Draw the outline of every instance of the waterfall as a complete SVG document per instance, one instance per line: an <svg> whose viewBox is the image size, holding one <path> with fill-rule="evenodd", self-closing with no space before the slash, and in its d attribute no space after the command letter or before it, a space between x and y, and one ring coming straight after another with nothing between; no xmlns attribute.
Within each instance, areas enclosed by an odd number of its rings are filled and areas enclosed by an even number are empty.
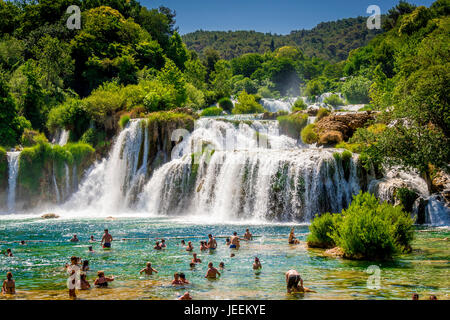
<svg viewBox="0 0 450 320"><path fill-rule="evenodd" d="M70 174L69 167L66 162L65 165L65 191L64 200L68 198L70 194Z"/></svg>
<svg viewBox="0 0 450 320"><path fill-rule="evenodd" d="M19 164L19 160L20 152L7 152L8 168L8 187L7 206L8 212L12 212L15 210L16 192L16 187L18 174Z"/></svg>
<svg viewBox="0 0 450 320"><path fill-rule="evenodd" d="M53 144L56 144L62 146L66 145L69 139L69 137L70 131L69 131L65 129L58 129L58 130L53 140L52 141Z"/></svg>
<svg viewBox="0 0 450 320"><path fill-rule="evenodd" d="M450 226L450 208L442 201L436 196L432 196L427 200L427 204L425 210L426 214L425 215L426 221L424 222L433 226Z"/></svg>
<svg viewBox="0 0 450 320"><path fill-rule="evenodd" d="M281 100L279 99L267 99L265 98L261 99L261 105L267 110L271 112L285 111L290 112L292 108L292 107L298 98L299 97L288 97L290 98L285 98Z"/></svg>
<svg viewBox="0 0 450 320"><path fill-rule="evenodd" d="M57 183L55 174L55 170L53 166L52 179L55 191L56 202L58 205L61 201L61 198Z"/></svg>

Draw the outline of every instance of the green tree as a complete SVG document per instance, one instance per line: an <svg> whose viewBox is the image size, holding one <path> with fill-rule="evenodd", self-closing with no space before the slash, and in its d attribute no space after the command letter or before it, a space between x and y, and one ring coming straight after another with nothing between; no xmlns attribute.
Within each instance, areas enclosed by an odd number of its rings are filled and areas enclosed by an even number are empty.
<svg viewBox="0 0 450 320"><path fill-rule="evenodd" d="M185 45L182 41L181 36L177 33L179 32L175 32L172 36L169 41L169 46L166 53L168 58L170 58L176 65L181 71L184 71L186 62L189 58L189 53Z"/></svg>
<svg viewBox="0 0 450 320"><path fill-rule="evenodd" d="M37 130L41 130L45 128L46 116L48 111L48 107L46 103L46 98L47 94L42 87L39 81L40 70L38 69L32 61L28 61L25 66L24 72L27 79L27 85L24 96L23 101L22 112L26 119L28 119L31 123L33 128Z"/></svg>
<svg viewBox="0 0 450 320"><path fill-rule="evenodd" d="M230 97L232 90L232 85L231 81L232 73L230 65L228 61L223 60L219 60L215 65L215 69L211 74L211 88L215 93L216 97L220 98L221 97Z"/></svg>
<svg viewBox="0 0 450 320"><path fill-rule="evenodd" d="M233 114L247 114L262 113L266 110L257 102L256 101L254 95L248 94L244 89L240 94L238 98L238 100L235 106L232 111Z"/></svg>
<svg viewBox="0 0 450 320"><path fill-rule="evenodd" d="M177 106L179 107L183 106L187 99L186 82L183 74L177 67L173 61L168 58L164 67L158 76L158 80L162 83L168 85L172 85L176 91L176 95L175 100Z"/></svg>

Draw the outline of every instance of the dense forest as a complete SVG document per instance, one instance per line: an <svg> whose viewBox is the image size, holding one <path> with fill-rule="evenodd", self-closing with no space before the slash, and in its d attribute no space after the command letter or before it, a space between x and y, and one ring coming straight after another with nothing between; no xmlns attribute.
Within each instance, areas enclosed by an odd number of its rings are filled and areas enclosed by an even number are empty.
<svg viewBox="0 0 450 320"><path fill-rule="evenodd" d="M262 98L306 95L312 100L326 92L342 92L347 102L368 104L365 108L381 111L376 128L359 129L349 141L328 141L362 154L367 163L378 165L391 161L419 169L429 181L437 168L447 170L450 157L448 89L450 65L448 41L450 0L437 0L430 8L414 6L402 1L388 12L383 23L384 32L371 40L366 46L350 51L347 60L335 62L340 53L372 38L371 33L360 28L362 18L322 24L310 32L295 32L287 37L301 39L303 45L285 45L274 38L275 45L270 48L271 35L267 38L269 45L266 51L245 53L226 61L219 51L209 48L200 55L188 48L175 28L175 13L167 8L147 9L136 1L116 0L97 1L51 0L6 2L0 1L0 101L0 145L6 148L31 146L44 143L60 128L70 130L70 143L78 142L100 150L107 147L119 128L130 118L143 116L156 111L178 110L184 107L203 111L204 115L225 111L235 113L252 113L265 111L258 102ZM352 39L333 37L346 45L330 58L310 57L314 47L307 48L308 39L321 38L325 49L330 47L332 38L328 30L349 34ZM69 30L66 26L68 16L65 9L77 3L82 11L82 29ZM259 33L245 35L248 40L257 42ZM313 123L308 129L313 142L315 129ZM295 110L303 110L306 106L299 100ZM238 97L235 107L230 100L232 96Z"/></svg>
<svg viewBox="0 0 450 320"><path fill-rule="evenodd" d="M382 32L381 30L369 30L366 25L367 18L363 17L358 17L329 22L323 22L319 24L311 30L296 30L287 35L281 35L251 31L205 31L201 30L181 36L190 50L194 50L201 55L209 48L217 50L224 59L232 59L246 53L258 53L262 54L269 50L273 52L278 48L285 46L297 46L307 57L316 57L324 59L331 62L338 62L344 60L348 57L348 53L352 50L366 45L373 37Z"/></svg>

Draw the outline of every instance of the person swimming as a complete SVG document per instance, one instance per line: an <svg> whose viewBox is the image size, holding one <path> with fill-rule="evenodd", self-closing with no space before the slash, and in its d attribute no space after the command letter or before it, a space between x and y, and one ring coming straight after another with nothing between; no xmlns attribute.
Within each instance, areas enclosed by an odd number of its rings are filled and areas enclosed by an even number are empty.
<svg viewBox="0 0 450 320"><path fill-rule="evenodd" d="M418 293L413 293L412 296L412 300L419 300L419 297Z"/></svg>
<svg viewBox="0 0 450 320"><path fill-rule="evenodd" d="M86 272L85 274L84 272L80 274L80 290L87 290L91 287L87 279Z"/></svg>
<svg viewBox="0 0 450 320"><path fill-rule="evenodd" d="M94 236L92 235L91 234L89 242L92 242L90 243L95 242Z"/></svg>
<svg viewBox="0 0 450 320"><path fill-rule="evenodd" d="M89 269L89 261L87 260L83 260L82 269L83 272L89 271L90 267Z"/></svg>
<svg viewBox="0 0 450 320"><path fill-rule="evenodd" d="M287 293L297 293L312 292L316 292L310 289L303 286L303 280L300 275L296 270L289 270L285 275L286 279L287 289ZM300 286L299 284L300 281Z"/></svg>
<svg viewBox="0 0 450 320"><path fill-rule="evenodd" d="M191 241L188 241L188 244L186 248L186 251L192 251L193 249L193 247Z"/></svg>
<svg viewBox="0 0 450 320"><path fill-rule="evenodd" d="M292 228L289 235L288 243L291 244L298 244L300 243L299 240L297 240L294 234L294 228Z"/></svg>
<svg viewBox="0 0 450 320"><path fill-rule="evenodd" d="M22 245L26 245L25 241L23 240L21 240L20 243Z"/></svg>
<svg viewBox="0 0 450 320"><path fill-rule="evenodd" d="M180 242L183 247L186 246L185 241L186 240L181 240L181 242Z"/></svg>
<svg viewBox="0 0 450 320"><path fill-rule="evenodd" d="M430 295L429 300L438 300L436 296L437 295Z"/></svg>
<svg viewBox="0 0 450 320"><path fill-rule="evenodd" d="M228 247L231 243L230 238L227 237L226 240L226 244Z"/></svg>
<svg viewBox="0 0 450 320"><path fill-rule="evenodd" d="M104 235L102 237L101 241L101 245L103 245L103 248L111 248L111 244L113 240L113 238L110 233L109 235L109 230L107 229L104 230Z"/></svg>
<svg viewBox="0 0 450 320"><path fill-rule="evenodd" d="M255 259L253 265L253 270L260 270L262 267L261 263L258 257L255 257Z"/></svg>
<svg viewBox="0 0 450 320"><path fill-rule="evenodd" d="M6 276L6 280L4 280L2 287L2 293L5 294L14 294L16 293L15 288L15 281L11 272L7 272Z"/></svg>
<svg viewBox="0 0 450 320"><path fill-rule="evenodd" d="M237 236L237 232L233 232L233 236L230 239L231 244L229 246L230 249L239 249L240 245L239 237Z"/></svg>
<svg viewBox="0 0 450 320"><path fill-rule="evenodd" d="M193 263L201 263L201 259L197 258L197 253L194 252L193 255L193 257L191 261Z"/></svg>
<svg viewBox="0 0 450 320"><path fill-rule="evenodd" d="M140 275L141 274L145 272L146 275L151 275L154 273L152 272L158 273L158 271L153 268L152 267L150 262L147 262L146 266L147 267L143 269L140 271Z"/></svg>
<svg viewBox="0 0 450 320"><path fill-rule="evenodd" d="M183 285L183 282L181 281L178 273L174 273L174 279L171 284L174 285Z"/></svg>
<svg viewBox="0 0 450 320"><path fill-rule="evenodd" d="M192 296L190 296L189 292L185 292L184 295L181 296L177 299L180 300L192 300Z"/></svg>
<svg viewBox="0 0 450 320"><path fill-rule="evenodd" d="M200 250L203 251L208 249L206 241L200 241Z"/></svg>
<svg viewBox="0 0 450 320"><path fill-rule="evenodd" d="M97 275L98 277L93 284L99 288L106 287L108 287L108 282L110 282L114 281L114 276L109 277L105 277L104 271L98 271Z"/></svg>
<svg viewBox="0 0 450 320"><path fill-rule="evenodd" d="M156 250L161 250L162 249L159 241L156 241L154 248Z"/></svg>
<svg viewBox="0 0 450 320"><path fill-rule="evenodd" d="M9 257L13 257L13 256L12 252L10 248L8 248L4 254L4 255Z"/></svg>
<svg viewBox="0 0 450 320"><path fill-rule="evenodd" d="M79 242L79 240L76 234L74 234L72 238L71 237L70 242Z"/></svg>
<svg viewBox="0 0 450 320"><path fill-rule="evenodd" d="M191 269L194 269L196 266L196 264L192 262L190 262L190 264L189 264Z"/></svg>
<svg viewBox="0 0 450 320"><path fill-rule="evenodd" d="M246 232L243 237L244 237L245 240L249 241L253 239L252 235L249 231L249 229L246 229Z"/></svg>
<svg viewBox="0 0 450 320"><path fill-rule="evenodd" d="M220 262L219 266L220 267L218 268L223 270L225 267L225 266L224 262Z"/></svg>
<svg viewBox="0 0 450 320"><path fill-rule="evenodd" d="M92 246L89 246L88 248L88 252L96 252L94 251Z"/></svg>
<svg viewBox="0 0 450 320"><path fill-rule="evenodd" d="M180 280L184 283L182 284L190 284L190 282L186 280L186 277L184 273L180 273L179 276Z"/></svg>
<svg viewBox="0 0 450 320"><path fill-rule="evenodd" d="M213 234L209 234L208 237L209 241L208 239L207 247L211 250L215 250L217 248L217 244L216 239L211 235Z"/></svg>
<svg viewBox="0 0 450 320"><path fill-rule="evenodd" d="M160 247L162 248L166 248L167 247L165 241L165 239L161 239Z"/></svg>
<svg viewBox="0 0 450 320"><path fill-rule="evenodd" d="M212 279L216 279L217 275L219 275L220 277L221 274L217 269L213 267L213 263L211 262L209 262L208 267L207 274L206 272L205 278Z"/></svg>

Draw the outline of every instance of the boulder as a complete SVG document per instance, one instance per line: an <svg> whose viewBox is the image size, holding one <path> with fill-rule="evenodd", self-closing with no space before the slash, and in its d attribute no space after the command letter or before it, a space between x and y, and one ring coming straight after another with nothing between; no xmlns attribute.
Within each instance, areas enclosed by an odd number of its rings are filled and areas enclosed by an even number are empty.
<svg viewBox="0 0 450 320"><path fill-rule="evenodd" d="M47 214L43 214L41 217L41 218L46 219L55 219L59 218L59 215L58 215L54 213L45 213Z"/></svg>

